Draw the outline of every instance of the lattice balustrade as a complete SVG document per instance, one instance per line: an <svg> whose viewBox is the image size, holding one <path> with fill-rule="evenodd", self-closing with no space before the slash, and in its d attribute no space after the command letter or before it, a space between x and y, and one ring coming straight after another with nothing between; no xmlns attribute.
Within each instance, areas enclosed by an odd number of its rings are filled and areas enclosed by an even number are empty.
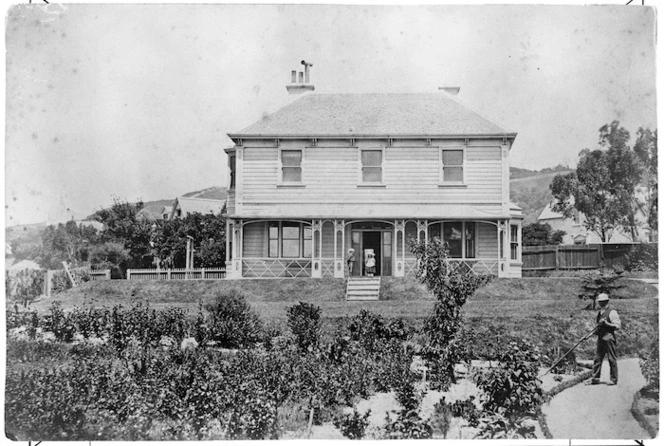
<svg viewBox="0 0 664 446"><path fill-rule="evenodd" d="M322 277L334 277L334 268L335 264L333 258L324 258L321 263L322 273Z"/></svg>
<svg viewBox="0 0 664 446"><path fill-rule="evenodd" d="M311 259L281 259L259 258L243 258L242 263L243 277L271 278L288 277L311 277L311 273L312 263Z"/></svg>

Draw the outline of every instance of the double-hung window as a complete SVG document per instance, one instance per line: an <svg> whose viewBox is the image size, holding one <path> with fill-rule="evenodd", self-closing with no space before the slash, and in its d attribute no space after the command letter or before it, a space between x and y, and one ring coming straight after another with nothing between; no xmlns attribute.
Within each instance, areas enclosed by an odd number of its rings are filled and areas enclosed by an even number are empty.
<svg viewBox="0 0 664 446"><path fill-rule="evenodd" d="M383 178L382 174L383 150L361 150L361 167L362 183L375 184L382 184Z"/></svg>
<svg viewBox="0 0 664 446"><path fill-rule="evenodd" d="M511 260L518 260L518 248L519 244L518 239L518 225L510 225L510 239L511 257L510 255Z"/></svg>
<svg viewBox="0 0 664 446"><path fill-rule="evenodd" d="M464 180L464 151L462 148L446 149L442 149L441 158L442 164L441 169L441 182L443 185L450 184L463 184Z"/></svg>
<svg viewBox="0 0 664 446"><path fill-rule="evenodd" d="M302 168L303 150L280 150L281 176L281 183L302 183Z"/></svg>

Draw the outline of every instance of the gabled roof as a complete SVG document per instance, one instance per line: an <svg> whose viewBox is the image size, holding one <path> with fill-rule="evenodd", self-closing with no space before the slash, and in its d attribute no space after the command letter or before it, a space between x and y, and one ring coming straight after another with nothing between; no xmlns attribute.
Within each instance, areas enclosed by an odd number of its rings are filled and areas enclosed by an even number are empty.
<svg viewBox="0 0 664 446"><path fill-rule="evenodd" d="M548 202L540 214L538 220L562 219L566 218L561 214L552 210L552 204Z"/></svg>
<svg viewBox="0 0 664 446"><path fill-rule="evenodd" d="M231 138L253 137L370 136L490 136L515 137L517 133L511 132L467 107L445 92L429 93L309 94L276 111L237 133L229 134Z"/></svg>

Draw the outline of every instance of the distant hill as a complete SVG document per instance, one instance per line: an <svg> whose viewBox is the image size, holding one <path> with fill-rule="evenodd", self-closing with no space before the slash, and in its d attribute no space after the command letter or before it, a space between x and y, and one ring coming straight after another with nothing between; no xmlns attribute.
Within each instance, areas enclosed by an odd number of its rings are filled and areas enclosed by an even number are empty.
<svg viewBox="0 0 664 446"><path fill-rule="evenodd" d="M176 197L150 201L144 201L144 206L140 213L142 215L152 220L157 219L161 217L161 212L164 206L172 206L173 203ZM227 194L227 188L223 187L213 186L208 188L196 191L185 193L177 196L181 196L193 198L200 198L226 200ZM86 218L92 218L93 214Z"/></svg>
<svg viewBox="0 0 664 446"><path fill-rule="evenodd" d="M549 189L549 186L554 177L559 174L566 174L573 171L560 165L555 168L550 168L544 169L538 172L525 169L511 168L510 193L511 200L522 208L524 215L524 225L536 222L539 215L543 209L553 198ZM515 173L520 176L513 177Z"/></svg>

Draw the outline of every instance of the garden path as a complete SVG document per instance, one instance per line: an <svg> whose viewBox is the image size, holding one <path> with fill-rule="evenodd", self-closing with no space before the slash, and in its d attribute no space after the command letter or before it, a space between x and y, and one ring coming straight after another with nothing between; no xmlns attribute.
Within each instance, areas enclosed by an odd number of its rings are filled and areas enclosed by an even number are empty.
<svg viewBox="0 0 664 446"><path fill-rule="evenodd" d="M593 439L646 439L650 437L634 418L630 411L635 393L641 389L646 383L639 366L638 358L619 359L619 384L615 386L606 385L609 381L609 371L608 362L604 362L602 370L601 385L586 385L582 383L568 389L553 397L549 404L545 404L542 409L546 417L548 426L554 438Z"/></svg>

